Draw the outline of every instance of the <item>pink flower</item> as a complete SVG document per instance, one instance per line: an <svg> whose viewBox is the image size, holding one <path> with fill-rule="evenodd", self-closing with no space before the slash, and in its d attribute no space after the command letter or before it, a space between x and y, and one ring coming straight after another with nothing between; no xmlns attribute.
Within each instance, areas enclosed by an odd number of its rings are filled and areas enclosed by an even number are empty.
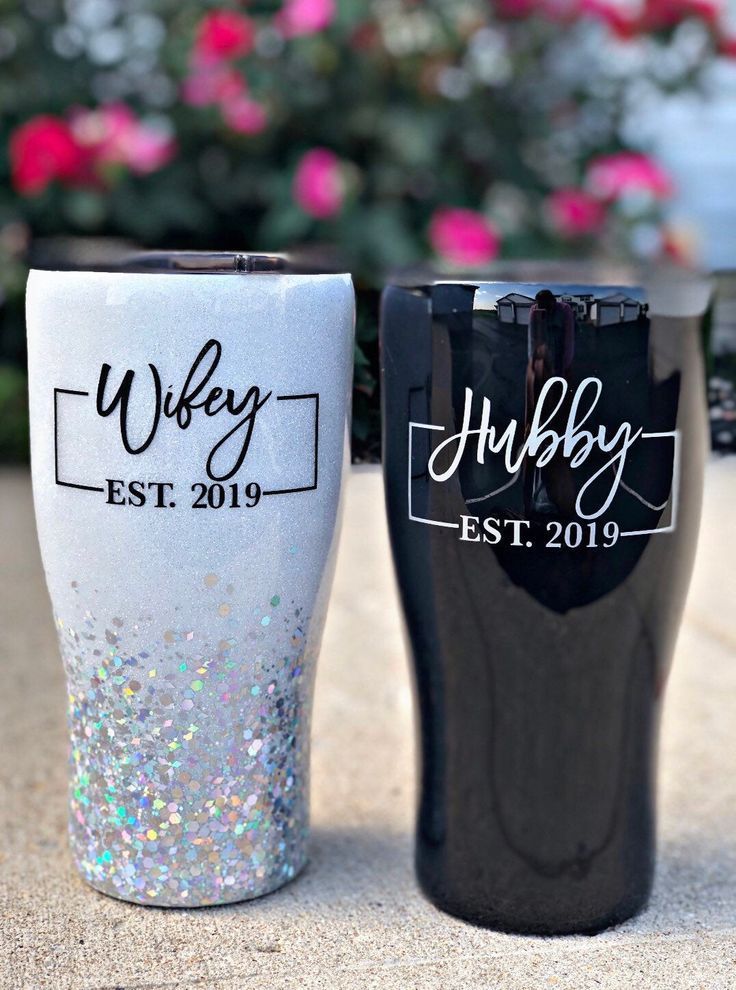
<svg viewBox="0 0 736 990"><path fill-rule="evenodd" d="M562 237L571 238L592 234L601 228L605 219L605 208L601 203L585 190L573 187L557 189L548 197L545 206L552 226Z"/></svg>
<svg viewBox="0 0 736 990"><path fill-rule="evenodd" d="M629 193L647 193L658 199L668 198L672 192L672 182L665 170L653 159L642 153L624 151L595 158L589 164L586 179L586 186L595 197L604 200L614 200Z"/></svg>
<svg viewBox="0 0 736 990"><path fill-rule="evenodd" d="M266 128L268 119L265 107L260 103L247 96L243 96L223 103L221 109L223 119L230 129L239 133L253 135L260 133Z"/></svg>
<svg viewBox="0 0 736 990"><path fill-rule="evenodd" d="M335 0L287 0L276 16L275 23L285 37L292 37L317 33L330 25L336 15L336 5Z"/></svg>
<svg viewBox="0 0 736 990"><path fill-rule="evenodd" d="M645 30L657 30L674 27L682 21L690 17L699 18L709 24L715 24L720 14L720 5L710 0L645 0L643 19Z"/></svg>
<svg viewBox="0 0 736 990"><path fill-rule="evenodd" d="M733 58L736 57L736 35L730 36L726 34L722 34L718 39L718 49L719 53L727 57Z"/></svg>
<svg viewBox="0 0 736 990"><path fill-rule="evenodd" d="M478 265L488 262L497 256L500 246L500 238L495 228L482 214L469 209L446 207L442 207L436 210L430 221L429 238L435 252L454 265Z"/></svg>
<svg viewBox="0 0 736 990"><path fill-rule="evenodd" d="M169 134L158 127L141 122L125 104L110 104L95 110L80 108L71 110L68 121L47 115L33 118L13 132L10 143L10 157L13 182L18 191L25 194L40 193L55 179L67 185L100 185L107 165L121 165L141 175L158 170L170 160L176 149L175 141Z"/></svg>
<svg viewBox="0 0 736 990"><path fill-rule="evenodd" d="M72 131L80 146L87 149L96 165L124 165L139 174L147 174L162 168L173 156L176 149L175 142L168 133L159 128L140 121L129 107L123 104L109 104L96 110L81 109L73 112L71 122Z"/></svg>
<svg viewBox="0 0 736 990"><path fill-rule="evenodd" d="M86 152L79 144L66 121L49 115L40 115L32 118L15 130L11 135L9 150L12 180L17 191L25 195L40 194L52 181L57 180L69 184L84 180L88 173Z"/></svg>
<svg viewBox="0 0 736 990"><path fill-rule="evenodd" d="M170 134L156 127L141 123L129 130L119 147L122 161L134 172L141 175L155 172L169 163L176 153L176 143Z"/></svg>
<svg viewBox="0 0 736 990"><path fill-rule="evenodd" d="M615 35L623 40L628 40L634 37L641 31L643 26L640 17L633 15L614 0L581 0L580 13L603 21L612 31Z"/></svg>
<svg viewBox="0 0 736 990"><path fill-rule="evenodd" d="M225 123L233 131L244 134L259 134L266 128L268 120L265 107L249 96L247 81L241 73L230 67L222 65L196 69L184 82L182 92L184 101L194 106L218 105Z"/></svg>
<svg viewBox="0 0 736 990"><path fill-rule="evenodd" d="M247 91L247 84L243 75L233 68L222 65L197 69L185 79L182 88L182 95L185 102L193 106L205 106L224 103L241 98Z"/></svg>
<svg viewBox="0 0 736 990"><path fill-rule="evenodd" d="M212 65L248 54L252 50L255 34L255 29L251 20L245 16L233 10L223 9L206 14L198 24L192 57L195 65Z"/></svg>
<svg viewBox="0 0 736 990"><path fill-rule="evenodd" d="M343 203L345 192L341 160L328 148L316 147L305 153L299 162L294 176L293 187L294 199L304 212L318 219L326 219L339 213Z"/></svg>

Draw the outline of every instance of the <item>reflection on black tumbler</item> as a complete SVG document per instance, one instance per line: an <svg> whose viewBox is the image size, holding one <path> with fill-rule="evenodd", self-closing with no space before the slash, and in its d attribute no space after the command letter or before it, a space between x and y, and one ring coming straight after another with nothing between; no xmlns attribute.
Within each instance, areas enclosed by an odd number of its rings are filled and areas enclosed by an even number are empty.
<svg viewBox="0 0 736 990"><path fill-rule="evenodd" d="M416 853L420 884L436 906L480 925L528 933L594 932L630 917L646 903L653 875L656 746L662 695L691 570L699 519L706 433L699 331L709 292L702 282L661 277L645 289L541 284L449 283L413 288L390 286L383 295L381 334L386 495L393 552L412 646L421 728L422 778Z"/></svg>

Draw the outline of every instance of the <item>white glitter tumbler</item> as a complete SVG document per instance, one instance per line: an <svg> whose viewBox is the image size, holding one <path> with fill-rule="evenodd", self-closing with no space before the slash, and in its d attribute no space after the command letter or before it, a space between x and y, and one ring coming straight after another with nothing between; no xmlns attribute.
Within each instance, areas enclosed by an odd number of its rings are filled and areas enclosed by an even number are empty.
<svg viewBox="0 0 736 990"><path fill-rule="evenodd" d="M41 548L69 689L71 848L80 873L95 889L122 899L162 906L210 905L252 898L273 891L300 872L307 856L310 718L315 668L333 570L342 477L347 461L355 299L349 275L300 275L261 270L269 260L240 255L191 257L169 256L170 271L31 272L27 297L34 500Z"/></svg>

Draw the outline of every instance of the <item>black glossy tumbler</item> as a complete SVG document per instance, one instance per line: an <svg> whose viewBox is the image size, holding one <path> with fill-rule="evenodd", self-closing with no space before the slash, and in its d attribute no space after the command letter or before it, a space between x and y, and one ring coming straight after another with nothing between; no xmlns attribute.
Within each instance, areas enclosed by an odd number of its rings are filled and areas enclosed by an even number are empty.
<svg viewBox="0 0 736 990"><path fill-rule="evenodd" d="M654 866L656 749L662 695L691 571L699 521L706 429L700 330L709 290L701 280L659 275L645 289L638 287L462 282L386 288L382 302L381 349L386 497L393 553L413 655L421 734L421 784L415 861L422 889L438 907L475 923L503 930L547 934L597 931L634 915L648 900Z"/></svg>

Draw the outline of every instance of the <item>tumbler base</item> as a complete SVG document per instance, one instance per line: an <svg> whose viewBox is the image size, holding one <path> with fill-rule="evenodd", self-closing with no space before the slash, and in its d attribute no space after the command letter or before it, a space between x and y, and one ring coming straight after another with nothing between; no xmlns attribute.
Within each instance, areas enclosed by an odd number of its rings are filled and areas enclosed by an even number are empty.
<svg viewBox="0 0 736 990"><path fill-rule="evenodd" d="M245 891L241 889L227 888L223 890L220 896L191 898L183 896L179 893L150 895L133 890L123 893L120 889L89 878L78 867L76 871L83 882L98 893L123 902L149 907L184 909L215 907L245 902L263 897L275 892L298 878L308 864L306 856L287 876L282 874L264 878L262 883L253 889Z"/></svg>
<svg viewBox="0 0 736 990"><path fill-rule="evenodd" d="M621 924L641 912L648 904L650 889L637 892L605 912L585 919L572 917L568 922L541 916L535 919L520 914L515 916L507 912L497 912L491 907L472 907L440 894L419 877L420 886L423 893L432 904L441 911L475 926L511 934L540 936L595 935Z"/></svg>

